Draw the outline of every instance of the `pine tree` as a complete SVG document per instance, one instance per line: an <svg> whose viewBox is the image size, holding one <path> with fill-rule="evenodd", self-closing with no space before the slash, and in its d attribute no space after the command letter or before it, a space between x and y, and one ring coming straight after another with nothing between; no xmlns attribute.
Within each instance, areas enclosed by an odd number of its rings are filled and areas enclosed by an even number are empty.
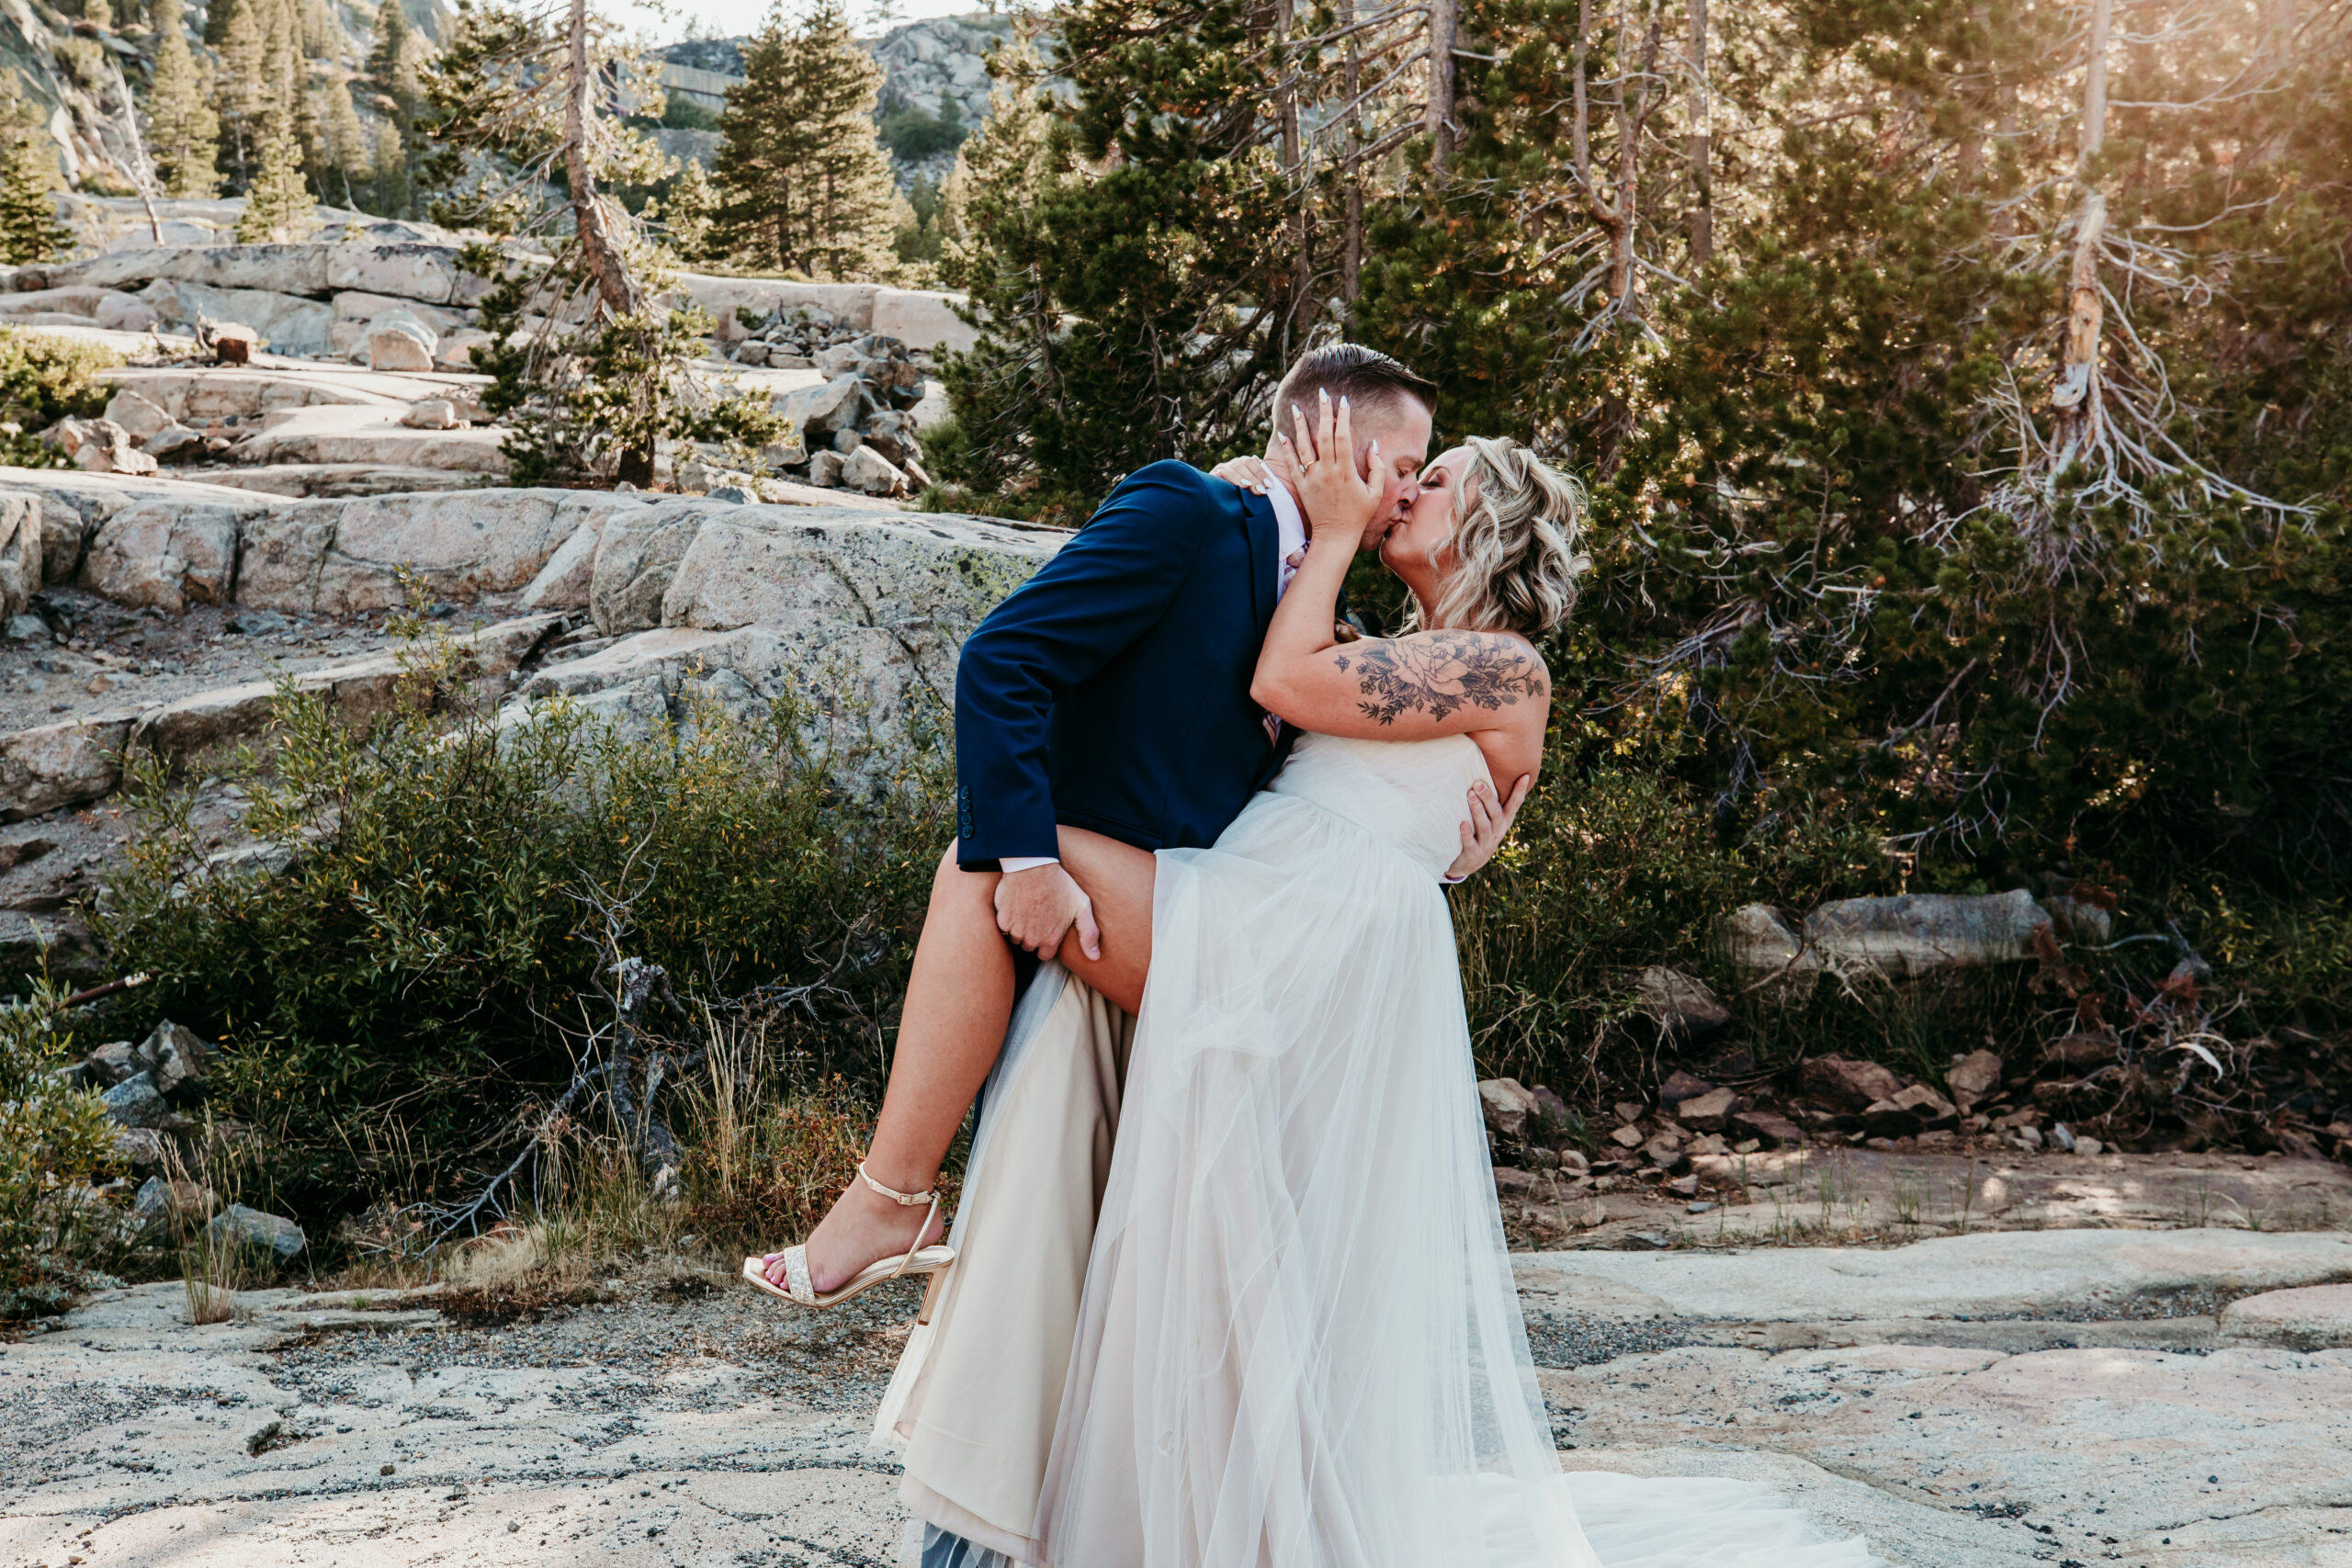
<svg viewBox="0 0 2352 1568"><path fill-rule="evenodd" d="M217 194L220 123L196 61L183 33L176 0L162 0L156 17L161 36L147 101L149 147L167 194L178 198L207 199Z"/></svg>
<svg viewBox="0 0 2352 1568"><path fill-rule="evenodd" d="M396 116L404 126L413 114L417 94L415 69L408 47L410 28L400 0L382 0L377 15L373 38L366 63L366 76L380 95L390 102Z"/></svg>
<svg viewBox="0 0 2352 1568"><path fill-rule="evenodd" d="M892 239L888 206L893 183L872 121L882 73L855 44L838 0L821 0L799 28L788 28L780 11L773 8L744 57L746 84L729 91L715 174L719 200L712 232L716 249L747 265L834 278L871 276L889 265Z"/></svg>
<svg viewBox="0 0 2352 1568"><path fill-rule="evenodd" d="M59 180L57 152L41 115L23 99L15 72L0 72L0 261L14 265L50 261L70 252L75 240L72 231L57 220L53 191Z"/></svg>
<svg viewBox="0 0 2352 1568"><path fill-rule="evenodd" d="M372 173L373 142L357 117L347 83L331 83L325 91L326 111L323 117L326 179L320 185L324 197L351 208L358 205L357 193L366 190Z"/></svg>
<svg viewBox="0 0 2352 1568"><path fill-rule="evenodd" d="M267 39L261 7L266 0L237 0L228 17L220 49L214 97L226 169L233 185L243 186L252 180L267 104Z"/></svg>
<svg viewBox="0 0 2352 1568"><path fill-rule="evenodd" d="M303 177L301 151L290 113L281 109L273 112L263 131L255 176L246 195L246 205L234 233L239 243L284 243L300 239L311 227L314 202Z"/></svg>
<svg viewBox="0 0 2352 1568"><path fill-rule="evenodd" d="M370 210L383 216L402 217L410 212L413 200L413 188L405 146L399 129L390 122L379 121L376 127L374 153L370 175L374 191Z"/></svg>
<svg viewBox="0 0 2352 1568"><path fill-rule="evenodd" d="M201 38L206 45L217 51L223 48L235 13L253 0L209 0Z"/></svg>
<svg viewBox="0 0 2352 1568"><path fill-rule="evenodd" d="M700 163L688 157L662 204L661 216L666 227L670 247L679 258L689 263L703 259L707 248L717 198L712 186Z"/></svg>

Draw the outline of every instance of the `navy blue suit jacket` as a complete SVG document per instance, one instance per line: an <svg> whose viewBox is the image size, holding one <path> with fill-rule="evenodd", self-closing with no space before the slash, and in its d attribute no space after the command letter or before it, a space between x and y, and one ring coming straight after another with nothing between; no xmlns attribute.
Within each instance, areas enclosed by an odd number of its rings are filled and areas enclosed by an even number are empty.
<svg viewBox="0 0 2352 1568"><path fill-rule="evenodd" d="M958 863L967 870L993 870L1001 856L1057 856L1057 822L1092 829L1147 850L1211 844L1279 765L1282 755L1248 689L1276 602L1277 530L1271 502L1183 464L1163 460L1130 475L1057 555L989 615L963 647L956 682Z"/></svg>

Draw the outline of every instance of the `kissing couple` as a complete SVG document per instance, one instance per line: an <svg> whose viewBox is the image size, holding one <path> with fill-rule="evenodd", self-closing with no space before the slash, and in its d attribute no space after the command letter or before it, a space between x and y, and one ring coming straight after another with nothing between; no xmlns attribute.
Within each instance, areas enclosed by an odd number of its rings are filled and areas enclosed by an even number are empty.
<svg viewBox="0 0 2352 1568"><path fill-rule="evenodd" d="M1438 389L1389 356L1345 343L1305 354L1280 385L1268 453L1204 473L1175 461L1143 467L967 640L957 675L957 840L936 872L883 1107L859 1177L805 1243L744 1264L747 1280L804 1308L822 1308L897 1276L928 1274L928 1290L876 1424L904 1456L905 1562L940 1568L1869 1568L1860 1540L1831 1541L1754 1484L1562 1470L1526 1339L1490 1169L1446 893L1495 852L1540 767L1552 693L1538 645L1574 608L1583 505L1577 483L1510 439L1472 437L1429 460ZM1364 638L1342 622L1342 582L1358 551L1374 551L1413 599L1407 634ZM981 1108L953 1231L943 1232L933 1181L977 1093Z"/></svg>

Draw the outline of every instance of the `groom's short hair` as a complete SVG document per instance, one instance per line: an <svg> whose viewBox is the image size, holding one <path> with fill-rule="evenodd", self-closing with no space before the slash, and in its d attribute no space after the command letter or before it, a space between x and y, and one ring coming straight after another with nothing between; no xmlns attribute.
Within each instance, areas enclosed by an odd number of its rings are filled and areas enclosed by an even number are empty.
<svg viewBox="0 0 2352 1568"><path fill-rule="evenodd" d="M1287 431L1284 411L1296 402L1312 420L1317 394L1327 391L1335 402L1344 396L1358 412L1389 412L1401 400L1409 399L1433 413L1437 392L1436 385L1390 355L1360 344L1341 342L1309 350L1293 365L1276 391L1274 405L1275 429Z"/></svg>

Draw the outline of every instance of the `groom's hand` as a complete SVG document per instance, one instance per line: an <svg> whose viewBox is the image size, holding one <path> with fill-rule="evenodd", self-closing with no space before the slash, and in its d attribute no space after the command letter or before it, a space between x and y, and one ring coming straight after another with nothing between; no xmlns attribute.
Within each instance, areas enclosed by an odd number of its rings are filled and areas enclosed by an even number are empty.
<svg viewBox="0 0 2352 1568"><path fill-rule="evenodd" d="M1444 874L1448 883L1459 882L1485 866L1509 835L1517 812L1532 785L1532 774L1520 777L1508 799L1498 802L1491 785L1482 779L1472 785L1467 797L1469 818L1461 824L1462 851Z"/></svg>
<svg viewBox="0 0 2352 1568"><path fill-rule="evenodd" d="M1017 945L1044 958L1053 958L1074 924L1089 959L1101 959L1101 938L1088 897L1058 863L1050 863L1001 875L993 898L1000 931Z"/></svg>

